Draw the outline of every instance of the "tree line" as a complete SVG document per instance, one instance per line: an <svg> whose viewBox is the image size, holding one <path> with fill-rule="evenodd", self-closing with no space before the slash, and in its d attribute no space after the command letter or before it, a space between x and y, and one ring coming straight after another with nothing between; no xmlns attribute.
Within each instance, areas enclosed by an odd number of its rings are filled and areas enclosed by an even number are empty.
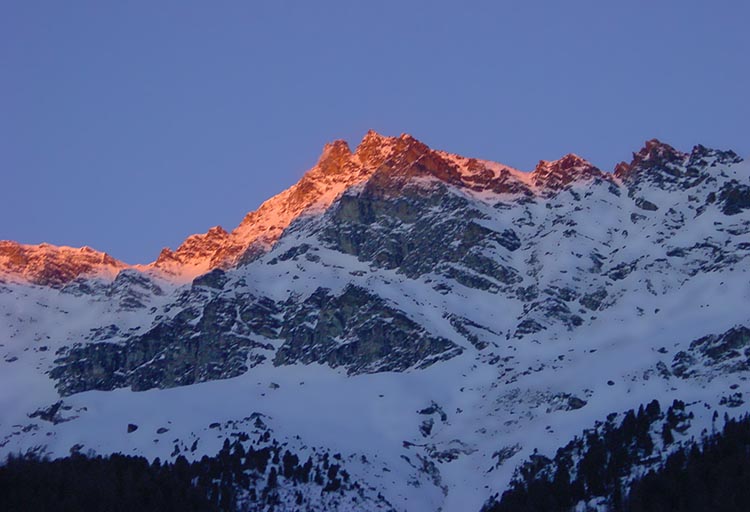
<svg viewBox="0 0 750 512"><path fill-rule="evenodd" d="M296 454L282 448L275 440L269 445L257 449L251 445L247 448L238 439L231 443L228 438L217 455L190 462L182 455L170 463L163 463L157 458L152 463L143 457L118 454L103 456L90 456L79 454L53 460L32 454L9 456L0 469L0 510L30 512L45 511L170 512L235 512L239 510L268 510L281 503L278 489L281 484L301 487L293 493L296 505L304 505L305 499L301 483L319 487L321 493L339 491L349 484L349 474L336 462L341 456L329 457L329 453L317 454L315 460L310 456L303 463Z"/></svg>
<svg viewBox="0 0 750 512"><path fill-rule="evenodd" d="M599 504L614 512L659 512L742 511L750 510L750 418L730 419L725 415L724 426L721 431L681 445L673 451L662 464L662 453L675 442L675 432L686 432L693 414L686 412L684 402L675 400L666 412L662 412L659 402L655 400L647 405L627 412L620 423L615 422L615 414L558 450L553 459L535 453L518 470L508 490L493 499L483 508L483 512L537 512L570 511L579 503L597 499ZM642 476L634 479L633 474L647 467L653 468Z"/></svg>

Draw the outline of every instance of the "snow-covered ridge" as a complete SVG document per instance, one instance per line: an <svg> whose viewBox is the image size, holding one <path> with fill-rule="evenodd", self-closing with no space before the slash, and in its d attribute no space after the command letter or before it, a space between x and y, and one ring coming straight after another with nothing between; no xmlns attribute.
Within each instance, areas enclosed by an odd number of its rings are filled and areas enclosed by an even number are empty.
<svg viewBox="0 0 750 512"><path fill-rule="evenodd" d="M478 198L505 195L530 197L553 196L572 184L594 180L605 180L616 186L652 179L648 170L657 166L662 170L692 164L706 158L717 158L723 163L741 161L735 153L711 150L699 145L688 155L654 139L633 155L632 163L620 163L613 173L605 173L581 157L571 153L555 161L541 161L532 172L524 172L502 164L434 150L407 134L390 138L369 130L353 153L345 141L338 140L326 145L316 165L295 185L266 201L255 211L247 214L240 224L229 233L218 225L205 233L191 235L175 250L165 248L154 262L146 265L133 265L117 261L108 255L86 247L78 249L48 245L23 245L10 241L0 241L0 275L11 281L19 280L42 285L61 286L81 276L113 279L119 270L130 268L176 283L186 282L215 268L231 268L267 252L291 223L303 214L318 214L324 212L338 196L351 187L376 178L375 186L382 186L385 193L398 194L398 188L415 177L425 177L442 181L452 186L470 191ZM676 174L666 176L674 181Z"/></svg>
<svg viewBox="0 0 750 512"><path fill-rule="evenodd" d="M113 279L119 271L129 266L105 253L94 250L88 247L75 248L64 246L56 246L44 243L37 245L25 245L10 241L0 241L0 277L13 281L26 281L41 285L60 286L72 280L81 275L109 279Z"/></svg>
<svg viewBox="0 0 750 512"><path fill-rule="evenodd" d="M505 489L516 468L534 454L550 457L575 436L616 414L658 399L663 406L681 399L690 418L674 435L678 443L712 428L712 418L745 414L750 408L750 317L745 306L750 296L750 168L733 154L699 147L686 154L653 140L613 177L572 154L527 174L501 165L434 151L409 136L385 138L371 132L353 153L343 141L326 146L320 163L296 186L270 201L230 233L220 228L189 238L183 256L194 268L165 252L161 264L120 270L116 277L81 278L55 287L0 282L0 456L32 450L60 457L78 451L134 453L169 460L216 455L227 436L247 436L252 443L265 431L305 459L310 452L338 454L353 482L388 502L361 503L357 510L448 511L479 510L488 497ZM168 265L198 273L222 253L238 259L179 286L157 278ZM257 242L244 252L243 239ZM225 251L237 242L237 256Z"/></svg>

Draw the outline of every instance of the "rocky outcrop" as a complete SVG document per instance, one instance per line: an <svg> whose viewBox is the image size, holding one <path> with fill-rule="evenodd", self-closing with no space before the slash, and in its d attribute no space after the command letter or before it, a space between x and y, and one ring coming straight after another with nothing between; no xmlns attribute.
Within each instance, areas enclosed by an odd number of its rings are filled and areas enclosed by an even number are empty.
<svg viewBox="0 0 750 512"><path fill-rule="evenodd" d="M166 388L237 376L264 359L263 351L273 348L265 342L257 340L257 336L273 335L279 327L279 321L274 316L277 307L270 301L246 296L233 300L214 298L203 306L185 308L170 319L159 323L144 334L131 337L122 342L99 342L73 346L62 352L50 374L57 382L57 387L62 396L89 390L110 390L128 386L137 391L155 388Z"/></svg>
<svg viewBox="0 0 750 512"><path fill-rule="evenodd" d="M558 160L554 161L540 161L531 175L532 182L537 187L543 189L546 195L553 194L574 183L589 181L599 179L599 180L608 178L605 174L592 164L580 157L574 154L569 154Z"/></svg>
<svg viewBox="0 0 750 512"><path fill-rule="evenodd" d="M432 272L447 276L468 287L497 291L522 281L517 271L504 263L501 255L516 251L520 246L520 240L511 226L497 232L481 224L484 214L472 208L466 199L452 193L441 183L403 186L397 195L385 194L383 188L369 183L361 190L343 196L332 211L321 237L336 250L357 256L361 260L371 262L378 267L396 269L412 278Z"/></svg>
<svg viewBox="0 0 750 512"><path fill-rule="evenodd" d="M88 247L75 248L55 246L47 244L33 245L25 245L10 241L0 241L0 275L4 272L10 275L34 284L59 288L79 277L102 277L110 279L127 265L104 253L96 251Z"/></svg>
<svg viewBox="0 0 750 512"><path fill-rule="evenodd" d="M109 286L106 292L108 298L119 300L119 308L123 310L133 310L146 307L151 298L165 294L160 286L147 276L133 269L126 269L119 272L115 279Z"/></svg>
<svg viewBox="0 0 750 512"><path fill-rule="evenodd" d="M276 365L323 363L335 368L343 366L349 374L370 373L385 371L402 371L414 367L424 367L460 354L462 349L449 340L431 335L425 328L409 318L403 313L386 304L384 300L364 289L350 285L339 295L333 295L329 290L320 288L286 315L280 335L286 341L278 350L274 359Z"/></svg>
<svg viewBox="0 0 750 512"><path fill-rule="evenodd" d="M178 278L182 276L193 278L214 268L227 268L241 264L246 264L270 249L289 225L305 212L324 210L344 190L363 181L373 173L378 160L373 154L367 159L362 155L373 153L376 147L383 151L383 147L396 139L383 137L371 132L363 139L361 154L353 154L346 142L340 140L326 145L316 165L305 174L301 180L290 188L265 202L256 211L248 213L236 229L228 233L220 227L211 228L206 234L190 236L175 252L166 248L152 266Z"/></svg>
<svg viewBox="0 0 750 512"><path fill-rule="evenodd" d="M36 284L61 287L80 277L100 276L110 280L123 268L153 273L169 280L184 283L217 268L224 270L249 263L268 252L293 223L307 215L319 215L335 204L343 217L355 215L360 226L348 226L351 241L341 240L342 245L355 249L362 224L373 224L374 216L390 215L402 223L413 223L424 219L426 207L446 198L445 190L505 196L506 205L534 203L536 199L551 199L568 190L573 201L580 201L582 186L589 193L591 186L605 184L612 195L619 196L623 185L642 213L631 213L631 221L636 224L663 207L643 193L650 187L666 190L688 190L717 180L715 167L736 164L742 160L734 153L696 146L689 155L653 138L633 156L631 162L618 164L613 174L605 173L579 156L570 153L556 161L543 161L529 174L503 165L434 150L407 134L389 137L369 131L354 152L341 140L326 145L316 165L294 186L263 203L256 211L248 214L231 233L216 225L205 233L190 236L175 250L165 248L154 262L145 266L128 265L88 248L75 249L45 245L25 246L11 242L0 242L0 271ZM698 214L717 201L725 215L734 215L750 206L750 189L746 184L729 182L705 200ZM444 270L469 286L495 289L498 285L480 274L486 273L469 265L469 270L454 265ZM398 265L399 254L411 248L401 240L390 240L384 256L386 266ZM431 187L440 197L433 199L412 191ZM382 199L400 197L387 206ZM455 264L457 256L453 254L448 260ZM347 191L343 203L336 200ZM352 187L365 189L350 194ZM513 279L506 274L500 281ZM351 205L353 197L359 204Z"/></svg>
<svg viewBox="0 0 750 512"><path fill-rule="evenodd" d="M645 143L644 147L634 154L630 163L621 162L616 168L614 174L632 189L645 182L649 183L660 188L667 188L671 185L678 183L681 177L685 174L681 168L687 159L687 155L656 139L651 139Z"/></svg>
<svg viewBox="0 0 750 512"><path fill-rule="evenodd" d="M701 145L695 146L690 154L680 152L671 146L656 139L646 141L645 147L633 154L633 160L629 163L623 162L617 165L614 173L615 177L620 179L628 188L630 196L634 197L638 190L653 187L665 190L686 190L691 189L703 183L716 182L715 167L735 164L743 161L734 152L711 149Z"/></svg>
<svg viewBox="0 0 750 512"><path fill-rule="evenodd" d="M241 375L271 356L275 365L322 363L334 368L343 367L350 374L405 370L412 367L422 368L460 354L462 349L447 339L431 335L425 328L365 289L350 285L339 296L320 288L302 302L292 299L282 303L246 295L203 293L200 288L214 289L215 279L194 283L194 290L186 290L175 304L185 305L172 318L162 320L144 334L128 337L122 341L107 340L75 345L61 352L50 374L62 396L90 390L109 390L130 386L134 391L180 386ZM99 340L120 336L120 330L113 326L92 338ZM283 343L274 354L274 339L282 339ZM218 270L209 275L220 276Z"/></svg>
<svg viewBox="0 0 750 512"><path fill-rule="evenodd" d="M160 457L201 457L221 432L254 443L264 433L240 430L253 424L284 433L280 446L312 448L342 441L331 461L348 460L374 491L400 500L393 508L409 510L418 501L430 510L458 508L510 474L521 458L552 456L554 439L566 439L572 424L595 430L613 409L637 406L647 392L686 400L695 425L670 420L666 436L697 436L725 414L747 413L750 336L742 303L747 295L746 262L750 252L746 167L731 153L698 147L686 155L653 140L613 177L573 154L538 166L532 173L436 151L408 136L386 137L370 132L354 152L342 140L326 146L318 164L298 184L252 214L232 233L217 227L188 239L177 251L164 251L157 267L117 268L110 275L82 273L58 289L0 283L0 380L5 390L34 385L6 395L14 400L0 434L0 451L14 454L39 445L81 453L89 449L139 449ZM85 445L68 435L75 430L97 439ZM81 393L121 388L152 393ZM477 469L476 479L462 476L465 468ZM51 384L70 399L49 395ZM105 423L116 436L96 433ZM233 381L192 386L221 378ZM248 417L256 405L265 413Z"/></svg>
<svg viewBox="0 0 750 512"><path fill-rule="evenodd" d="M672 373L678 377L685 378L702 376L709 378L721 374L750 371L750 329L744 326L736 326L721 334L704 336L692 342L687 350L678 352L674 357L672 363Z"/></svg>
<svg viewBox="0 0 750 512"><path fill-rule="evenodd" d="M750 209L750 186L738 183L736 180L732 180L723 186L719 194L719 201L722 211L726 215L734 215L738 214L744 210Z"/></svg>

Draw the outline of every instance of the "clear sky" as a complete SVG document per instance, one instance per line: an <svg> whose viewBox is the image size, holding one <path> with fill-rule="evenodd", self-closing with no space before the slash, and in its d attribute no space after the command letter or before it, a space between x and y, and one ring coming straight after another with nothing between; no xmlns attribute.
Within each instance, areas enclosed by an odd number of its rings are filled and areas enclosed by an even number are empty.
<svg viewBox="0 0 750 512"><path fill-rule="evenodd" d="M219 224L230 230L262 201L294 183L316 160L324 142L343 137L354 147L369 127L389 136L407 132L435 148L497 161L528 171L539 161L575 152L607 171L640 147L645 139L656 137L687 151L697 142L750 156L750 1L676 1L383 1L75 1L1 0L0 15L0 239L93 247L131 263L152 261L164 246L175 247L188 235Z"/></svg>

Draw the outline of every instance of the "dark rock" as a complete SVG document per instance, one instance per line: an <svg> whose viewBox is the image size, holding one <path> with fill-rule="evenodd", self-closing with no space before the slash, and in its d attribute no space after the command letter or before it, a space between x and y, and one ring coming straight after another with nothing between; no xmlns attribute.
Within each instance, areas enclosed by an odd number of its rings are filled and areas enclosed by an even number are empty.
<svg viewBox="0 0 750 512"><path fill-rule="evenodd" d="M276 312L274 302L247 296L234 300L215 297L200 308L186 308L169 320L162 321L142 335L133 336L120 343L93 343L68 348L56 362L57 366L50 372L50 376L58 381L57 388L63 396L93 389L106 390L129 386L135 391L171 387L237 376L248 370L248 356L251 351L266 350L272 347L249 339L248 334L275 335L280 321L271 315ZM259 354L254 360L256 364L265 356Z"/></svg>
<svg viewBox="0 0 750 512"><path fill-rule="evenodd" d="M630 217L631 223L635 224L640 221L646 219L647 217L641 214L635 213L631 213Z"/></svg>
<svg viewBox="0 0 750 512"><path fill-rule="evenodd" d="M471 208L467 200L450 192L443 184L407 185L395 196L368 183L362 191L343 195L329 214L330 222L326 223L321 237L336 250L357 256L360 260L368 261L381 268L396 269L412 278L432 272L443 274L469 287L490 290L522 281L517 272L494 257L486 257L482 251L502 249L511 253L520 247L521 241L513 229L507 228L498 232L480 224L483 214ZM436 252L433 247L442 247Z"/></svg>
<svg viewBox="0 0 750 512"><path fill-rule="evenodd" d="M643 198L640 198L636 199L635 204L638 208L649 211L654 211L658 210L658 206L651 202Z"/></svg>
<svg viewBox="0 0 750 512"><path fill-rule="evenodd" d="M740 406L744 404L743 393L737 392L727 396L723 396L720 400L719 405L728 407L729 408L735 408Z"/></svg>
<svg viewBox="0 0 750 512"><path fill-rule="evenodd" d="M550 326L554 324L561 324L571 330L583 324L583 319L579 316L572 313L566 301L559 297L573 298L573 295L566 293L563 289L547 290L547 292L555 294L542 300L536 301L526 305L524 309L526 313L520 318L524 318L517 326L513 336L516 338L523 338L524 336L545 330Z"/></svg>
<svg viewBox="0 0 750 512"><path fill-rule="evenodd" d="M693 367L696 363L696 359L685 351L679 351L674 357L672 363L672 372L675 376L684 378L689 377L694 373Z"/></svg>
<svg viewBox="0 0 750 512"><path fill-rule="evenodd" d="M301 244L301 245L293 247L275 258L269 261L269 264L275 264L279 261L296 260L299 256L307 253L310 249L310 244Z"/></svg>
<svg viewBox="0 0 750 512"><path fill-rule="evenodd" d="M535 320L531 319L527 319L522 321L518 324L516 329L514 333L514 337L523 337L524 335L536 333L546 329L545 327Z"/></svg>
<svg viewBox="0 0 750 512"><path fill-rule="evenodd" d="M711 375L746 371L750 370L750 329L743 326L736 326L721 334L704 336L692 342L687 351L679 351L673 359L672 370L675 375L682 378L688 378L700 375L713 376Z"/></svg>
<svg viewBox="0 0 750 512"><path fill-rule="evenodd" d="M656 139L651 139L645 143L644 147L633 155L633 159L629 164L621 163L615 168L615 176L621 179L630 187L637 185L639 181L650 181L658 186L676 181L680 174L679 167L686 161L687 155Z"/></svg>
<svg viewBox="0 0 750 512"><path fill-rule="evenodd" d="M695 145L691 153L687 166L688 168L703 167L710 162L726 165L727 164L733 164L742 162L742 158L738 156L735 152L730 150L725 151L709 148L702 145Z"/></svg>
<svg viewBox="0 0 750 512"><path fill-rule="evenodd" d="M439 415L440 421L444 423L447 422L447 415L442 408L442 407L433 401L429 407L423 409L418 411L418 414L423 415L431 415L435 414Z"/></svg>
<svg viewBox="0 0 750 512"><path fill-rule="evenodd" d="M569 410L576 410L584 407L587 403L586 401L579 398L575 396L570 396L568 399Z"/></svg>
<svg viewBox="0 0 750 512"><path fill-rule="evenodd" d="M675 248L666 252L667 257L685 257L686 255L686 251L682 248Z"/></svg>
<svg viewBox="0 0 750 512"><path fill-rule="evenodd" d="M217 268L194 279L191 286L200 286L218 289L222 289L226 283L228 279L225 271Z"/></svg>
<svg viewBox="0 0 750 512"><path fill-rule="evenodd" d="M587 308L591 310L597 310L601 307L602 303L606 298L608 294L607 290L602 287L594 291L586 294L579 300L580 304Z"/></svg>
<svg viewBox="0 0 750 512"><path fill-rule="evenodd" d="M539 292L538 287L534 285L532 285L525 287L518 287L516 290L516 295L518 299L524 302L529 302L534 300L539 297Z"/></svg>
<svg viewBox="0 0 750 512"><path fill-rule="evenodd" d="M159 296L163 295L162 289L147 276L142 273L132 269L124 269L118 273L115 279L105 292L107 297L119 299L119 308L125 310L134 310L143 308L152 296Z"/></svg>
<svg viewBox="0 0 750 512"><path fill-rule="evenodd" d="M540 161L533 172L531 177L533 182L536 186L544 189L543 195L548 196L552 196L576 182L599 179L600 180L609 179L599 169L577 155L569 154L556 161Z"/></svg>
<svg viewBox="0 0 750 512"><path fill-rule="evenodd" d="M67 421L58 414L63 405L63 401L61 400L46 408L39 409L32 413L28 415L31 418L38 418L44 421L50 422L54 424L63 423L61 422Z"/></svg>
<svg viewBox="0 0 750 512"><path fill-rule="evenodd" d="M610 279L615 280L620 280L624 279L632 272L637 268L637 260L632 262L625 262L618 265L613 268L606 274Z"/></svg>
<svg viewBox="0 0 750 512"><path fill-rule="evenodd" d="M488 346L488 342L481 339L479 334L496 335L498 334L489 329L466 318L451 314L447 317L454 328L460 334L478 350L482 350Z"/></svg>
<svg viewBox="0 0 750 512"><path fill-rule="evenodd" d="M349 284L340 296L333 296L329 290L320 288L301 304L296 305L286 317L280 335L286 341L278 350L274 359L276 365L319 362L335 367L344 366L350 374L386 371L401 371L414 366L423 367L459 354L463 350L449 340L431 335L421 326L399 311L387 305L385 301L362 288Z"/></svg>
<svg viewBox="0 0 750 512"><path fill-rule="evenodd" d="M424 437L428 437L431 433L434 425L434 420L430 418L422 421L419 427L420 434Z"/></svg>
<svg viewBox="0 0 750 512"><path fill-rule="evenodd" d="M521 446L517 444L505 447L504 447L497 451L492 454L492 458L498 460L493 467L497 468L504 464L508 460L522 450Z"/></svg>
<svg viewBox="0 0 750 512"><path fill-rule="evenodd" d="M734 215L738 214L744 210L750 208L750 186L739 184L736 180L732 180L723 186L719 194L719 201L722 206L722 212L726 215Z"/></svg>

